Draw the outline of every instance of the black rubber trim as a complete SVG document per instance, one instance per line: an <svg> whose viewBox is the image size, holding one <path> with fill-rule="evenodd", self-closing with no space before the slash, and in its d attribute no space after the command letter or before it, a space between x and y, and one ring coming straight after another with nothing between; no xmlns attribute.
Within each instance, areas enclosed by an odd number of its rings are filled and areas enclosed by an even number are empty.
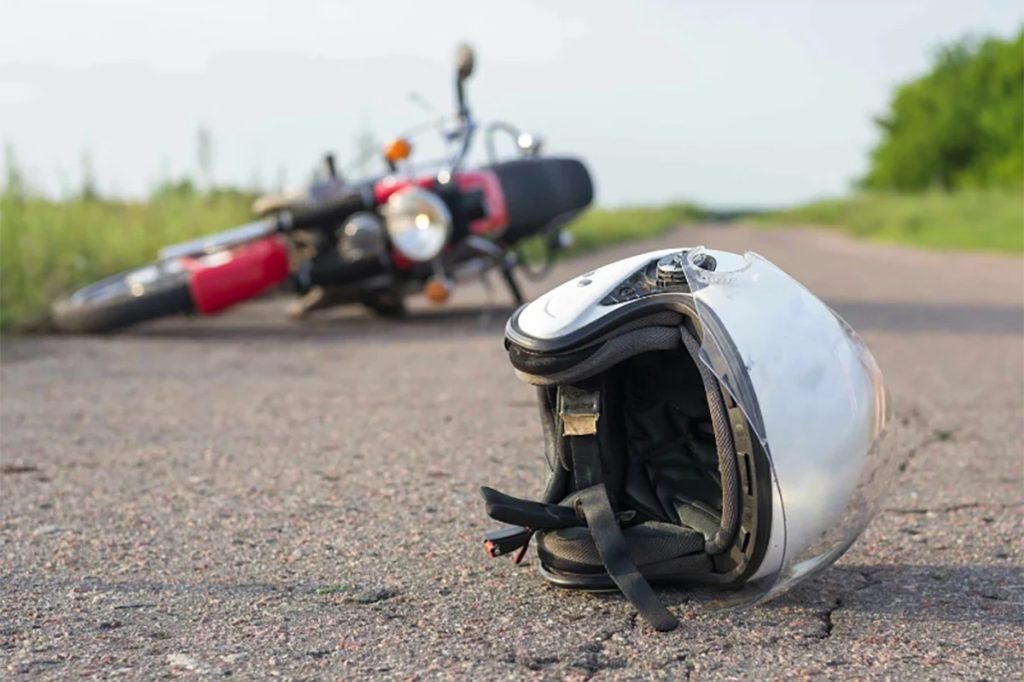
<svg viewBox="0 0 1024 682"><path fill-rule="evenodd" d="M542 559L538 564L538 571L543 579L558 587L566 589L597 593L606 593L619 592L619 589L603 567L591 573L568 571L547 565Z"/></svg>
<svg viewBox="0 0 1024 682"><path fill-rule="evenodd" d="M555 339L539 339L529 335L519 326L518 319L526 306L522 306L513 313L506 325L506 339L524 349L537 353L555 353L566 352L585 344L600 336L614 327L655 312L665 310L678 312L697 319L697 313L691 293L667 292L652 295L626 304L609 312L594 322L571 333Z"/></svg>
<svg viewBox="0 0 1024 682"><path fill-rule="evenodd" d="M509 341L506 341L506 346L512 366L516 369L530 374L547 375L563 371L572 368L600 349L598 345L572 352L557 354L535 353Z"/></svg>

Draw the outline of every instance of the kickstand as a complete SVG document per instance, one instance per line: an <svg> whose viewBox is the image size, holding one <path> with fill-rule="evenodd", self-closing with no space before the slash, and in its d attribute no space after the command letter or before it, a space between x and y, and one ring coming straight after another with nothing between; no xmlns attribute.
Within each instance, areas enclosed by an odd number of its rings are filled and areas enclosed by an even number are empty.
<svg viewBox="0 0 1024 682"><path fill-rule="evenodd" d="M317 309L318 306L322 306L326 293L322 287L317 286L311 288L297 300L291 302L287 309L289 318L295 321L301 320L307 317L309 313Z"/></svg>
<svg viewBox="0 0 1024 682"><path fill-rule="evenodd" d="M515 277L514 269L515 265L514 261L509 260L505 260L501 266L502 275L517 307L523 305L524 299L521 290Z"/></svg>

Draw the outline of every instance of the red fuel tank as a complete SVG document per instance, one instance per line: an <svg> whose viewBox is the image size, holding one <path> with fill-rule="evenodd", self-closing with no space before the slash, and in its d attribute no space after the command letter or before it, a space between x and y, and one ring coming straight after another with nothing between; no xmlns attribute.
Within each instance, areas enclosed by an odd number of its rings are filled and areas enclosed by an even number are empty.
<svg viewBox="0 0 1024 682"><path fill-rule="evenodd" d="M285 279L289 272L289 256L287 247L279 237L272 236L232 249L193 259L183 259L183 264L190 272L190 292L197 311L202 314L212 314L254 297Z"/></svg>

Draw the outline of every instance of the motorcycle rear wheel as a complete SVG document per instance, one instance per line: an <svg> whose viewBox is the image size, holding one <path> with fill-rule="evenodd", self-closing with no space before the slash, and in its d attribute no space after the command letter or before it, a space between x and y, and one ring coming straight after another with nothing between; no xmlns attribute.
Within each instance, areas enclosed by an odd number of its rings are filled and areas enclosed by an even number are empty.
<svg viewBox="0 0 1024 682"><path fill-rule="evenodd" d="M110 332L155 319L193 312L195 308L189 291L189 275L187 271L170 268L165 264L153 263L122 272L81 288L56 300L50 308L51 321L58 330L66 333L97 334Z"/></svg>

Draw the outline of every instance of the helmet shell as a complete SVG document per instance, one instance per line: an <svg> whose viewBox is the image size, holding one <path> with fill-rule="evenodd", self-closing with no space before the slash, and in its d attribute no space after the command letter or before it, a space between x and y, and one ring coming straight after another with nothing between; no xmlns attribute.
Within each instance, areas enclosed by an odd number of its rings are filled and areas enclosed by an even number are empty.
<svg viewBox="0 0 1024 682"><path fill-rule="evenodd" d="M789 275L756 253L741 254L698 248L654 251L627 258L580 275L518 310L505 329L509 340L540 352L557 352L579 346L634 318L665 307L685 312L696 320L701 343L700 361L707 365L747 418L750 429L768 455L772 477L771 524L768 548L759 568L742 589L714 603L727 607L755 603L775 597L835 561L852 545L876 511L898 464L891 402L882 373L867 346L840 316ZM648 287L652 265L675 253L686 280L682 287Z"/></svg>

